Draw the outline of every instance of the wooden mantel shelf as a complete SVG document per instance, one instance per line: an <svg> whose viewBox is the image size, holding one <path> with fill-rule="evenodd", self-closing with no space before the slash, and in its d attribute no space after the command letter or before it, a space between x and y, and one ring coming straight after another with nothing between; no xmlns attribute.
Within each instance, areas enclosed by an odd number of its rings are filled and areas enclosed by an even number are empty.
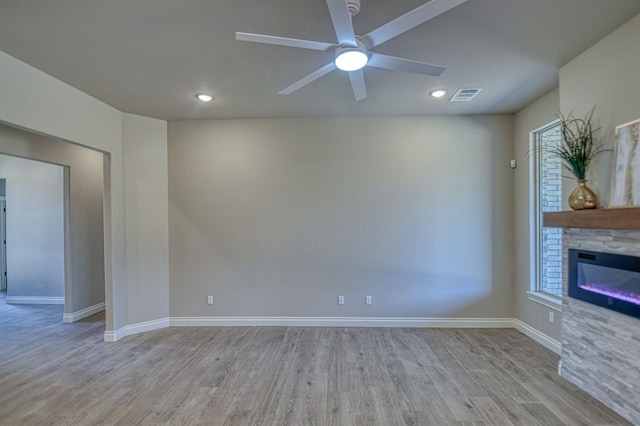
<svg viewBox="0 0 640 426"><path fill-rule="evenodd" d="M550 212L543 213L543 226L548 227L575 228L602 229L613 229L640 230L640 207L631 207L627 208L613 208L572 211Z"/></svg>

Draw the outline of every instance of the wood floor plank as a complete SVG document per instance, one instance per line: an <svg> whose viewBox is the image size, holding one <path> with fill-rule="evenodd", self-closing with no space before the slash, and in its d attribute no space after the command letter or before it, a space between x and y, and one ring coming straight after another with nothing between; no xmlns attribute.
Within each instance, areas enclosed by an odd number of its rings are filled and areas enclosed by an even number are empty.
<svg viewBox="0 0 640 426"><path fill-rule="evenodd" d="M564 425L587 426L593 422L583 417L580 412L577 412L570 406L550 392L546 386L539 384L532 384L526 383L522 385L551 411Z"/></svg>
<svg viewBox="0 0 640 426"><path fill-rule="evenodd" d="M481 397L471 397L472 402L478 409L483 416L486 423L497 426L513 426L513 423L509 420L507 416L498 406L491 397L487 396Z"/></svg>
<svg viewBox="0 0 640 426"><path fill-rule="evenodd" d="M513 399L507 388L500 386L500 383L493 380L491 373L484 371L470 371L469 373L479 383L483 386L492 400L497 406L501 412L505 414L511 423L515 425L537 425L539 424L531 414L519 403Z"/></svg>
<svg viewBox="0 0 640 426"><path fill-rule="evenodd" d="M449 407L453 416L453 420L460 421L481 421L481 414L471 401L464 391L452 378L444 367L434 367L426 366L425 368L433 381L438 391Z"/></svg>
<svg viewBox="0 0 640 426"><path fill-rule="evenodd" d="M372 425L376 426L413 425L625 425L629 423L554 373L558 357L513 329L427 329L271 327L176 327L130 336L115 343L103 343L104 314L98 314L73 324L63 324L61 305L8 305L0 298L0 425L243 425Z"/></svg>
<svg viewBox="0 0 640 426"><path fill-rule="evenodd" d="M488 374L485 380L488 383L495 389L503 389L507 391L511 398L520 403L524 403L528 402L533 403L537 402L536 398L527 391L522 385L522 383L517 376L516 376L497 359L493 358L486 358L487 367L486 371Z"/></svg>
<svg viewBox="0 0 640 426"><path fill-rule="evenodd" d="M536 420L539 424L547 426L562 426L563 424L561 420L557 417L544 405L540 403L524 403L520 405L522 405Z"/></svg>
<svg viewBox="0 0 640 426"><path fill-rule="evenodd" d="M437 355L440 360L442 365L455 383L463 390L465 395L470 397L473 396L480 397L487 396L486 390L478 384L474 378L470 376L467 370L465 370L457 359L453 354L440 352Z"/></svg>

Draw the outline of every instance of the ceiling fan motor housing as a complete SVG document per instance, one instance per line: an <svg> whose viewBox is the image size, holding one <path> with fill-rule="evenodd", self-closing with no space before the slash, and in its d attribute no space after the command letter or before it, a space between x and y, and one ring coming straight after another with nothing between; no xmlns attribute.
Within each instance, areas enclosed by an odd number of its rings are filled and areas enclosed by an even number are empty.
<svg viewBox="0 0 640 426"><path fill-rule="evenodd" d="M353 17L355 16L360 12L361 8L360 0L346 0L348 10L352 18Z"/></svg>

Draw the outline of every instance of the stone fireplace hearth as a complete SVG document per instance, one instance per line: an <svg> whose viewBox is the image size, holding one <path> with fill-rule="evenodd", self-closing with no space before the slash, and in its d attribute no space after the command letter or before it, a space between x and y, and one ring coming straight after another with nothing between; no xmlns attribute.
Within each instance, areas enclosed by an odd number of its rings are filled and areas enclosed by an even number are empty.
<svg viewBox="0 0 640 426"><path fill-rule="evenodd" d="M632 230L585 229L565 228L563 234L564 272L561 368L560 374L635 424L640 424L640 319L609 310L568 296L567 276L567 249L576 249L636 256L640 256L640 231Z"/></svg>

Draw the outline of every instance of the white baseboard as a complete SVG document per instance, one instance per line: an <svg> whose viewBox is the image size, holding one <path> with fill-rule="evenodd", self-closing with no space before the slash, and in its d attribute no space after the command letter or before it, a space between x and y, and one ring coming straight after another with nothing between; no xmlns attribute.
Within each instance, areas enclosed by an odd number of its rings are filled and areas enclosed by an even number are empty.
<svg viewBox="0 0 640 426"><path fill-rule="evenodd" d="M128 325L114 331L104 331L104 342L115 342L126 336L172 326L298 326L339 327L400 327L463 328L513 328L513 319L507 318L406 318L365 317L171 317Z"/></svg>
<svg viewBox="0 0 640 426"><path fill-rule="evenodd" d="M6 296L6 303L11 304L64 304L64 297L43 297L21 296Z"/></svg>
<svg viewBox="0 0 640 426"><path fill-rule="evenodd" d="M434 328L513 328L513 319L509 318L402 318L380 317L170 317L170 326L274 326L337 327L412 327L423 328L427 327Z"/></svg>
<svg viewBox="0 0 640 426"><path fill-rule="evenodd" d="M517 319L509 318L400 318L378 317L169 317L125 326L115 331L105 331L104 336L104 342L115 342L126 336L173 326L267 326L318 327L402 327L425 328L515 328L532 339L558 354L560 353L560 343Z"/></svg>
<svg viewBox="0 0 640 426"><path fill-rule="evenodd" d="M513 319L514 328L544 346L548 349L559 355L560 355L561 351L561 343L558 341L542 333L536 329L523 322L518 319Z"/></svg>
<svg viewBox="0 0 640 426"><path fill-rule="evenodd" d="M115 342L124 337L135 334L159 329L169 327L169 318L163 318L161 319L154 320L128 325L120 328L114 331L105 331L104 336L104 342Z"/></svg>
<svg viewBox="0 0 640 426"><path fill-rule="evenodd" d="M72 323L80 320L105 310L105 303L103 302L92 306L73 313L63 313L63 323Z"/></svg>

